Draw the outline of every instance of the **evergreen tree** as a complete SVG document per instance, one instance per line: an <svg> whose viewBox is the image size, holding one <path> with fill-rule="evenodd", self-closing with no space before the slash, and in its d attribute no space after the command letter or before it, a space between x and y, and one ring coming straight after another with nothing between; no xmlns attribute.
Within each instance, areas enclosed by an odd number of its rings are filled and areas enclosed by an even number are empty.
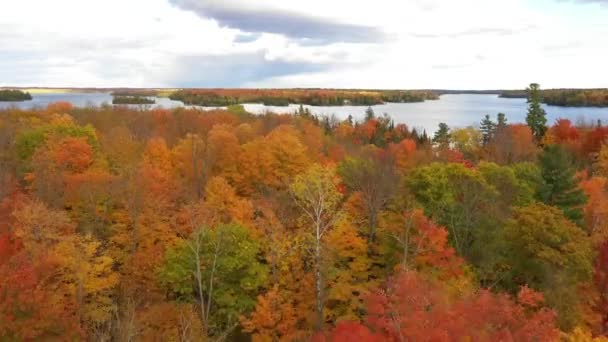
<svg viewBox="0 0 608 342"><path fill-rule="evenodd" d="M417 128L413 128L410 135L412 139L418 143L420 143L420 138L418 133L416 129Z"/></svg>
<svg viewBox="0 0 608 342"><path fill-rule="evenodd" d="M496 131L499 131L503 129L507 126L507 122L506 115L503 113L499 113L498 112L497 117Z"/></svg>
<svg viewBox="0 0 608 342"><path fill-rule="evenodd" d="M482 134L482 141L483 145L487 145L492 139L494 135L496 127L496 124L491 120L489 115L485 115L484 119L481 122L480 126L480 130Z"/></svg>
<svg viewBox="0 0 608 342"><path fill-rule="evenodd" d="M375 114L371 106L367 108L365 112L365 122L369 121L375 118Z"/></svg>
<svg viewBox="0 0 608 342"><path fill-rule="evenodd" d="M427 144L431 142L431 141L426 131L427 130L423 130L423 132L419 139L418 144L419 145Z"/></svg>
<svg viewBox="0 0 608 342"><path fill-rule="evenodd" d="M435 132L432 142L437 144L440 149L444 149L449 148L450 139L451 137L450 130L449 126L445 123L441 123L440 122L438 131Z"/></svg>
<svg viewBox="0 0 608 342"><path fill-rule="evenodd" d="M583 205L587 202L587 198L583 191L579 186L576 178L574 165L572 157L569 152L562 147L557 145L552 145L545 148L543 152L539 158L541 170L542 182L538 189L537 194L538 199L546 204L560 208L566 217L577 224L582 226L583 214Z"/></svg>
<svg viewBox="0 0 608 342"><path fill-rule="evenodd" d="M526 120L527 125L530 127L537 141L540 142L544 135L547 129L546 125L547 121L546 117L546 113L541 104L542 97L540 87L540 85L536 83L533 83L526 89L528 98L527 101L529 105Z"/></svg>

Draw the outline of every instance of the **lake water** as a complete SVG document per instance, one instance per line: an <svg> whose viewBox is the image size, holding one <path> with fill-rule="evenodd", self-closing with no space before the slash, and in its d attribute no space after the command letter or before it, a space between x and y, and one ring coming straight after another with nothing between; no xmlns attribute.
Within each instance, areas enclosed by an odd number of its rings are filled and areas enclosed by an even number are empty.
<svg viewBox="0 0 608 342"><path fill-rule="evenodd" d="M496 114L500 112L505 113L509 123L525 122L527 106L525 99L510 99L500 98L496 95L467 95L444 95L438 100L415 103L390 103L371 107L377 115L388 114L398 123L404 123L411 127L425 129L429 132L434 132L439 122L445 122L451 127L462 127L479 124L484 115L488 114L495 118ZM0 109L13 106L25 109L40 107L45 107L50 103L60 101L70 102L75 106L97 106L111 103L113 97L108 93L51 93L47 94L33 94L33 100L22 102L0 102ZM582 107L567 107L543 106L547 112L549 125L559 118L566 118L576 122L584 119L589 122L600 119L604 122L608 121L608 108ZM309 106L304 106L314 114L325 115L334 115L340 119L344 119L351 115L358 121L363 118L366 107L356 106L329 107ZM266 106L259 104L244 104L246 111L258 114L270 111L281 113L294 113L300 105L291 105L287 107L280 107ZM172 108L184 106L181 102L171 100L167 98L156 98L156 104L148 107L157 107ZM198 107L206 110L211 107Z"/></svg>

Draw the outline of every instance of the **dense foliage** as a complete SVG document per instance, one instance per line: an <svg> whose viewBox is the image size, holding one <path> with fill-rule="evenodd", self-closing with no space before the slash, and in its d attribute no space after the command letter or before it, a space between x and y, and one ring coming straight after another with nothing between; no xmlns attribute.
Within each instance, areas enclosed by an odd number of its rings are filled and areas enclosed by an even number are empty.
<svg viewBox="0 0 608 342"><path fill-rule="evenodd" d="M542 91L543 103L550 105L572 107L604 107L608 106L608 89L548 89ZM527 98L527 92L525 91L515 90L517 91L503 91L500 95L500 97L509 98Z"/></svg>
<svg viewBox="0 0 608 342"><path fill-rule="evenodd" d="M452 128L442 123L433 138L368 109L362 121L317 117L302 108L297 113L252 115L236 104L225 110L172 109L137 109L122 105L75 109L68 103L55 103L37 110L4 109L0 116L0 341L60 340L165 341L247 340L260 341L558 341L600 341L608 332L608 130L605 126L574 126L569 120L559 120L535 137L539 125L509 124L505 114L480 118L480 127Z"/></svg>
<svg viewBox="0 0 608 342"><path fill-rule="evenodd" d="M152 98L140 96L134 95L136 96L115 96L117 95L113 96L112 104L155 104L156 101Z"/></svg>
<svg viewBox="0 0 608 342"><path fill-rule="evenodd" d="M32 97L30 93L19 90L4 89L0 89L0 101L21 101L32 100Z"/></svg>
<svg viewBox="0 0 608 342"><path fill-rule="evenodd" d="M300 104L320 106L332 106L355 105L367 106L379 104L386 102L421 102L427 100L437 99L438 95L430 91L376 91L316 89L185 89L172 93L169 97L173 100L177 100L189 105L214 106L225 106L246 103L260 103L272 106L286 106L290 104Z"/></svg>

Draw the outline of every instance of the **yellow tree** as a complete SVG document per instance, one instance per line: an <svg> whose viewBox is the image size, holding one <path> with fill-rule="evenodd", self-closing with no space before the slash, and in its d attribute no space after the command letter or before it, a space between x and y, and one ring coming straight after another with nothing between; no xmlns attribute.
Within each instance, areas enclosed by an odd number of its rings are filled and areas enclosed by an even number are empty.
<svg viewBox="0 0 608 342"><path fill-rule="evenodd" d="M273 285L266 293L258 296L255 309L250 315L240 318L245 331L252 334L253 341L305 340L308 335L307 329L315 318L310 315L314 309L314 278L310 272L306 272L307 264L305 237L300 230L285 229L269 203L261 201L256 208L258 214L256 220L256 225L259 231L264 237L262 246L267 262L270 267L270 279L269 283Z"/></svg>
<svg viewBox="0 0 608 342"><path fill-rule="evenodd" d="M292 194L295 202L300 209L304 217L311 225L310 229L313 253L315 280L316 315L315 330L321 330L323 325L324 317L324 280L323 276L322 263L324 244L324 238L326 234L334 225L339 215L339 205L342 199L342 195L337 189L339 181L334 168L315 164L304 173L296 177L290 188Z"/></svg>

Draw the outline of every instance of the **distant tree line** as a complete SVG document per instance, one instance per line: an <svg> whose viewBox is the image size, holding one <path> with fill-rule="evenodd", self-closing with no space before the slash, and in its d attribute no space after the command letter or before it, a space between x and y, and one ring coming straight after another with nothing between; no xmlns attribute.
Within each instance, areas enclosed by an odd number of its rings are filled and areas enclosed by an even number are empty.
<svg viewBox="0 0 608 342"><path fill-rule="evenodd" d="M570 107L588 106L595 107L608 107L608 89L550 89L541 91L542 103L550 105ZM509 90L501 93L500 97L507 98L527 98L528 94L526 90Z"/></svg>
<svg viewBox="0 0 608 342"><path fill-rule="evenodd" d="M175 92L169 96L170 99L180 101L188 105L215 106L226 106L245 103L261 103L265 105L280 106L286 106L290 104L301 104L319 106L341 106L345 105L368 106L380 104L387 102L421 102L427 100L438 99L438 95L430 91L380 91L301 89L290 89L286 90L266 89L184 89Z"/></svg>
<svg viewBox="0 0 608 342"><path fill-rule="evenodd" d="M24 92L20 90L13 90L8 89L4 90L0 90L0 101L21 101L32 100L32 95L28 92Z"/></svg>

